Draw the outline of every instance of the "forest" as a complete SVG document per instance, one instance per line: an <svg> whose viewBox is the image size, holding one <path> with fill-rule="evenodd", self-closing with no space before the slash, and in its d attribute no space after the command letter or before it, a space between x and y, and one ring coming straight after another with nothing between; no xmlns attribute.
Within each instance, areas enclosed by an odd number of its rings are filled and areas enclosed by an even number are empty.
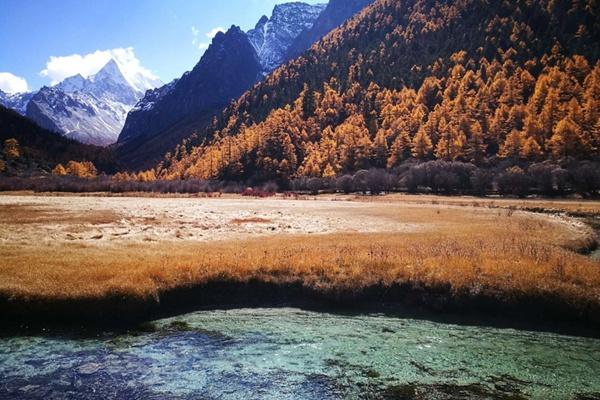
<svg viewBox="0 0 600 400"><path fill-rule="evenodd" d="M315 45L308 53L275 71L215 118L205 132L197 132L173 149L150 174L161 180L193 179L261 182L274 181L284 187L313 178L328 180L375 168L400 176L399 170L414 170L403 187L414 187L419 163L438 161L465 164L468 171L481 171L479 177L470 172L468 181L482 180L485 172L492 174L497 186L513 177L551 175L553 190L560 192L565 185L575 187L580 175L599 168L594 163L600 153L600 73L597 7L593 1L507 1L489 2L480 0L442 1L402 1L380 0ZM436 186L456 186L456 175Z"/></svg>

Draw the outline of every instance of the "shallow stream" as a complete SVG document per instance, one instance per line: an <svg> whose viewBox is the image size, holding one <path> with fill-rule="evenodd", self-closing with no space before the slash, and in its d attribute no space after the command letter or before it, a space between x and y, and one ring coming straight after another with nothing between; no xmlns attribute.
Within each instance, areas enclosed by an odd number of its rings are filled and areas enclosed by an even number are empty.
<svg viewBox="0 0 600 400"><path fill-rule="evenodd" d="M342 315L283 308L203 311L154 322L142 330L125 334L106 334L94 337L0 337L0 399L117 399L334 399L372 398L423 399L568 399L580 395L597 396L600 391L600 339L573 337L549 333L485 327L464 326L377 315Z"/></svg>

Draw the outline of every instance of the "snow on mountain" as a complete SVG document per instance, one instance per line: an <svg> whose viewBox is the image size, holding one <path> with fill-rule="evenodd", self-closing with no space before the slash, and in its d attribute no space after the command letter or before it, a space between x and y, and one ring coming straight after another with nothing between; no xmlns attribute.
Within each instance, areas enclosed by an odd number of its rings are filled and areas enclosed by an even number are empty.
<svg viewBox="0 0 600 400"><path fill-rule="evenodd" d="M78 91L70 93L66 93L55 87L44 87L32 98L27 107L27 116L44 128L58 132L64 136L88 144L94 144L104 146L114 143L123 125L130 106L125 104L95 97L94 95Z"/></svg>
<svg viewBox="0 0 600 400"><path fill-rule="evenodd" d="M254 48L245 33L238 26L233 26L225 32L220 32L216 34L208 48L194 68L176 81L162 88L146 92L145 96L129 114L118 141L117 153L119 160L132 169L143 169L151 166L176 144L195 130L203 128L217 112L226 107L229 102L240 95L262 77L262 69Z"/></svg>
<svg viewBox="0 0 600 400"><path fill-rule="evenodd" d="M248 38L255 49L265 73L271 72L285 61L285 56L288 49L294 41L303 31L311 28L318 17L325 8L327 4L321 4L311 5L299 2L293 2L275 6L271 18L264 16L260 19L255 28L247 32Z"/></svg>
<svg viewBox="0 0 600 400"><path fill-rule="evenodd" d="M153 109L156 104L160 101L174 89L179 79L176 79L164 86L153 89L148 90L142 99L141 98L138 102L130 112L134 113L140 111L149 111ZM186 72L183 76L185 77L190 72Z"/></svg>
<svg viewBox="0 0 600 400"><path fill-rule="evenodd" d="M142 97L146 91L160 87L165 84L159 79L153 76L139 72L133 73L129 73L123 72L123 75L130 86L134 88L138 92L142 94L138 97Z"/></svg>
<svg viewBox="0 0 600 400"><path fill-rule="evenodd" d="M69 92L82 91L87 81L81 74L77 74L77 75L67 78L63 81L55 86L57 88L65 92Z"/></svg>
<svg viewBox="0 0 600 400"><path fill-rule="evenodd" d="M21 115L25 115L27 104L33 96L35 94L30 92L26 93L22 93L12 94L6 93L0 90L0 104L8 108L12 109L16 111Z"/></svg>
<svg viewBox="0 0 600 400"><path fill-rule="evenodd" d="M110 60L98 73L87 78L77 75L68 78L54 87L44 87L37 93L33 95L26 108L26 115L43 127L60 133L68 137L84 143L106 146L116 142L119 134L123 127L128 113L135 105L144 93L131 85L125 77L114 60Z"/></svg>

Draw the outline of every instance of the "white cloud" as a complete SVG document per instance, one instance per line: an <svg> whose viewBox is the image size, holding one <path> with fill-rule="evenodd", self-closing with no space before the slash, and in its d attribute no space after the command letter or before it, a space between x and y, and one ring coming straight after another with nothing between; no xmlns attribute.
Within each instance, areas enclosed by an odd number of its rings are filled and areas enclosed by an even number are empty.
<svg viewBox="0 0 600 400"><path fill-rule="evenodd" d="M210 43L199 40L200 30L194 26L191 27L193 39L192 40L192 45L196 47L201 50L205 50L209 47ZM213 39L218 32L225 32L225 29L219 26L212 29L204 34L208 39Z"/></svg>
<svg viewBox="0 0 600 400"><path fill-rule="evenodd" d="M19 77L7 72L0 72L0 89L4 92L12 94L16 93L27 92L28 90L28 86L27 81L23 78Z"/></svg>
<svg viewBox="0 0 600 400"><path fill-rule="evenodd" d="M210 39L213 39L216 35L217 33L222 32L224 33L225 31L226 30L222 27L216 27L214 28L205 34L206 37Z"/></svg>
<svg viewBox="0 0 600 400"><path fill-rule="evenodd" d="M85 55L75 54L67 56L51 56L46 64L46 68L40 72L41 76L49 78L53 86L68 77L78 74L88 77L98 72L106 63L112 59L116 61L121 71L127 80L135 87L143 91L161 84L157 76L148 69L142 66L140 61L136 56L132 47L126 48L119 48L107 50L99 50Z"/></svg>

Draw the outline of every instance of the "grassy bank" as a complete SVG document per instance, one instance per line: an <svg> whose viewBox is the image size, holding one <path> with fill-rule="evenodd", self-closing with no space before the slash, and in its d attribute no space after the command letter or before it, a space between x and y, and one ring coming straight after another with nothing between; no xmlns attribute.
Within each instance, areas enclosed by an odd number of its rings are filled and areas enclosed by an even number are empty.
<svg viewBox="0 0 600 400"><path fill-rule="evenodd" d="M165 311L215 305L275 304L305 301L351 308L366 304L401 303L442 311L477 311L578 321L600 327L600 264L575 252L593 246L596 240L594 232L572 220L505 209L460 205L414 204L394 199L367 205L343 215L361 220L379 219L416 226L412 230L374 233L341 232L318 235L273 235L201 242L193 240L165 240L154 242L117 240L99 244L85 241L37 243L6 241L0 247L3 262L0 268L0 307L6 324L32 322L38 319L70 321L137 321ZM51 220L18 218L15 225L2 221L10 228L21 229L29 223L31 229L61 220L60 212L54 209ZM259 215L251 219L230 219L231 226L270 223ZM97 218L88 213L83 226L105 226L111 218ZM65 221L79 218L64 211ZM14 209L10 212L16 219L20 214Z"/></svg>

